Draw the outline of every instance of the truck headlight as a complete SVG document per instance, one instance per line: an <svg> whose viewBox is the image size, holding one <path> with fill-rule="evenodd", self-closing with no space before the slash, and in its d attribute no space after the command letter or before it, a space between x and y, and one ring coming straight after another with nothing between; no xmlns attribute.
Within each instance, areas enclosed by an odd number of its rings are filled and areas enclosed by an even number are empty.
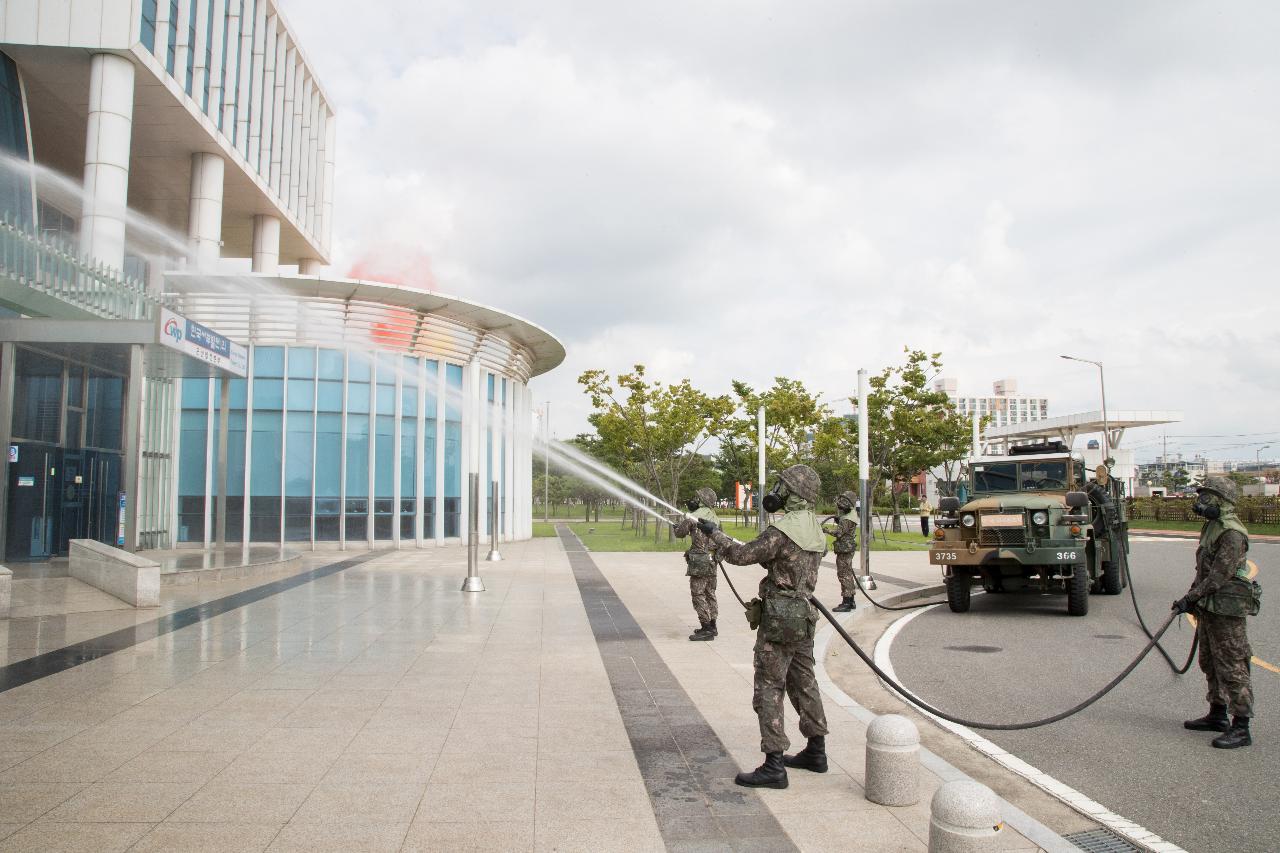
<svg viewBox="0 0 1280 853"><path fill-rule="evenodd" d="M973 527L975 523L975 516L972 514L964 514L961 518L961 524L965 527Z"/></svg>
<svg viewBox="0 0 1280 853"><path fill-rule="evenodd" d="M1031 517L1032 523L1037 526L1045 526L1048 522L1048 515L1046 511L1042 510L1033 513Z"/></svg>

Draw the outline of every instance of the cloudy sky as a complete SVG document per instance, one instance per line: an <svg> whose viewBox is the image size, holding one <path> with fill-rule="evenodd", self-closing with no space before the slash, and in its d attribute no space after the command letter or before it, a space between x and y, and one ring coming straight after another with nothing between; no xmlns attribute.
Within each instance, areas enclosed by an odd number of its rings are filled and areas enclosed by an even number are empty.
<svg viewBox="0 0 1280 853"><path fill-rule="evenodd" d="M731 377L767 385L776 374L800 378L844 412L860 366L874 371L899 360L904 345L939 351L962 393L988 393L993 379L1016 376L1023 391L1049 396L1051 415L1098 408L1097 372L1057 358L1062 352L1105 361L1110 409L1182 409L1186 422L1170 429L1170 449L1231 458L1280 456L1280 362L1276 271L1280 263L1280 7L1274 3L1051 3L773 2L766 0L622 3L371 0L358 8L338 0L295 0L284 7L339 114L335 269L396 277L505 308L551 329L569 350L565 365L535 382L535 396L553 401L557 435L581 431L589 408L575 381L581 370L647 364L653 376L726 392ZM1141 460L1159 453L1159 429L1130 435Z"/></svg>

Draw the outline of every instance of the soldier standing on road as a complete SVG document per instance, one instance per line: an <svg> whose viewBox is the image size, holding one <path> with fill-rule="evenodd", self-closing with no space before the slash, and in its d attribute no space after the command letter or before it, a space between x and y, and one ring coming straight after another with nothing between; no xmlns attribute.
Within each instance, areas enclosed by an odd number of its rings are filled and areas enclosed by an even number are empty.
<svg viewBox="0 0 1280 853"><path fill-rule="evenodd" d="M834 612L848 612L854 610L856 606L855 596L856 586L853 558L858 520L855 510L856 495L851 491L845 491L838 496L836 502L838 514L835 518L824 523L824 530L834 535L834 550L836 557L836 570L841 589L842 602L834 608Z"/></svg>
<svg viewBox="0 0 1280 853"><path fill-rule="evenodd" d="M701 626L687 638L692 641L713 641L718 634L716 622L718 611L716 596L717 577L713 554L716 547L709 536L702 532L697 523L703 519L718 526L718 518L713 509L717 502L717 496L711 488L704 487L697 490L694 497L685 504L692 515L684 518L675 525L674 536L681 538L691 535L691 546L685 553L692 603Z"/></svg>
<svg viewBox="0 0 1280 853"><path fill-rule="evenodd" d="M1226 477L1212 476L1198 490L1193 512L1205 518L1196 555L1196 579L1188 594L1174 602L1172 609L1180 613L1196 613L1200 666L1207 679L1210 710L1206 716L1183 723L1188 730L1223 732L1211 742L1215 748L1230 749L1251 745L1250 721L1253 715L1250 664L1252 655L1246 632L1246 617L1259 613L1261 587L1249 578L1247 558L1249 534L1234 512L1239 488Z"/></svg>
<svg viewBox="0 0 1280 853"><path fill-rule="evenodd" d="M748 614L758 615L758 632L755 646L753 707L758 717L765 762L753 772L736 774L736 784L748 787L787 788L787 766L821 773L827 770L825 739L828 729L814 668L813 638L817 615L807 599L813 594L822 557L826 551L826 539L812 510L820 491L820 477L807 465L795 465L784 470L762 504L770 514L785 509L785 514L749 543L736 543L708 521L698 521L699 529L711 536L722 558L735 565L759 564L768 572L759 585L760 598L752 601ZM784 728L783 694L788 695L799 717L800 732L809 739L804 751L783 757L790 743Z"/></svg>

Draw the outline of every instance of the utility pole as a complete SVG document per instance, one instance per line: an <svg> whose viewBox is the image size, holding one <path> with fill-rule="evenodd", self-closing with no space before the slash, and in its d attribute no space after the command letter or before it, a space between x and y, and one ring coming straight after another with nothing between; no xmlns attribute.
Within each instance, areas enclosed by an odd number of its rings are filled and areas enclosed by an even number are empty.
<svg viewBox="0 0 1280 853"><path fill-rule="evenodd" d="M763 531L766 526L765 513L762 500L765 488L766 466L766 455L765 438L766 422L765 407L762 403L758 408L757 417L758 461L757 483L754 496L757 508L758 530Z"/></svg>
<svg viewBox="0 0 1280 853"><path fill-rule="evenodd" d="M869 570L869 539L871 508L871 495L869 475L869 424L867 394L867 370L858 369L858 411L857 415L858 431L859 491L861 508L859 522L862 528L860 539L860 561L861 581L864 590L875 590L877 586Z"/></svg>

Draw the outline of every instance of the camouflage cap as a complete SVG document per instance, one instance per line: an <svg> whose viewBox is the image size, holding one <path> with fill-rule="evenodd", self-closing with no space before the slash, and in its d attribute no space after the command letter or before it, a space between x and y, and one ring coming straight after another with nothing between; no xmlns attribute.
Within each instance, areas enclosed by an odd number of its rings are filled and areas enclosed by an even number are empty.
<svg viewBox="0 0 1280 853"><path fill-rule="evenodd" d="M837 501L844 500L851 506L855 505L857 502L857 497L854 491L848 490L841 493L837 496Z"/></svg>
<svg viewBox="0 0 1280 853"><path fill-rule="evenodd" d="M711 508L715 507L718 502L718 498L714 490L709 487L703 487L696 490L695 495L700 504L705 507Z"/></svg>
<svg viewBox="0 0 1280 853"><path fill-rule="evenodd" d="M1223 500L1235 504L1239 497L1239 486L1229 478L1217 475L1208 477L1195 491L1199 492L1209 492L1215 494Z"/></svg>
<svg viewBox="0 0 1280 853"><path fill-rule="evenodd" d="M783 483L795 494L807 501L812 503L818 500L821 484L820 476L810 466L799 464L790 467L782 471L779 476Z"/></svg>

